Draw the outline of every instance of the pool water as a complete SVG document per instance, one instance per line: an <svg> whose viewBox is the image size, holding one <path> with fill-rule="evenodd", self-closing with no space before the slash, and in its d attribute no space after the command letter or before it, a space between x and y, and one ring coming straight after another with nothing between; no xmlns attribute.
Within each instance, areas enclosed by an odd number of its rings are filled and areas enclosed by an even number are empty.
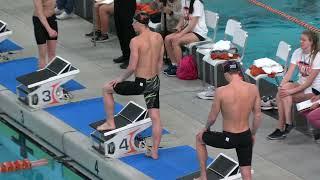
<svg viewBox="0 0 320 180"><path fill-rule="evenodd" d="M0 121L0 162L13 161L21 159L24 159L25 154L31 161L45 158L49 160L49 164L44 166L36 167L32 169L13 172L7 173L0 173L0 179L3 180L79 180L83 178L61 164L55 161L52 157L30 141L30 140L24 138L24 135L15 131ZM21 146L17 145L13 139L19 139L20 137L21 142L25 142L25 146ZM26 146L28 148L22 148Z"/></svg>
<svg viewBox="0 0 320 180"><path fill-rule="evenodd" d="M243 29L248 32L248 37L247 46L243 63L246 69L252 64L254 59L265 57L274 58L279 41L284 41L291 45L292 49L291 53L297 48L299 47L299 42L300 34L304 29L304 28L277 15L275 15L268 11L260 7L254 5L245 0L205 0L205 9L207 9L219 13L220 17L218 27L217 38L218 40L223 38L225 26L228 19L232 18L241 22ZM320 0L261 0L260 1L274 8L282 11L290 15L300 19L319 28L320 28L319 22L320 12Z"/></svg>

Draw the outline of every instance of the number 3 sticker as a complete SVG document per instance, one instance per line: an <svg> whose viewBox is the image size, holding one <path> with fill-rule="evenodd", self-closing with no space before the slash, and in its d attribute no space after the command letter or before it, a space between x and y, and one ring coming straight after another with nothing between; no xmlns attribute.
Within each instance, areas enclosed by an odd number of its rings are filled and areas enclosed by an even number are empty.
<svg viewBox="0 0 320 180"><path fill-rule="evenodd" d="M51 101L51 92L48 90L44 91L43 90L42 95L46 96L42 99L44 102L48 102Z"/></svg>

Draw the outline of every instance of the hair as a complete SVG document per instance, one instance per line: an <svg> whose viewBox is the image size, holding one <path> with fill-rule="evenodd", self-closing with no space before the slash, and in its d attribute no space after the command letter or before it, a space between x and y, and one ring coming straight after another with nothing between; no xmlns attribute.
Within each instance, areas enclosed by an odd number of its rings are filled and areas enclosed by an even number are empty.
<svg viewBox="0 0 320 180"><path fill-rule="evenodd" d="M189 14L192 14L194 11L194 7L193 7L195 0L191 0L190 2L189 9ZM198 0L202 3L203 3L203 0Z"/></svg>
<svg viewBox="0 0 320 180"><path fill-rule="evenodd" d="M314 32L309 30L306 30L302 32L302 35L304 35L308 37L309 41L313 42L312 43L311 50L311 57L310 55L311 60L311 64L312 64L315 58L315 57L319 51L319 38L318 34Z"/></svg>

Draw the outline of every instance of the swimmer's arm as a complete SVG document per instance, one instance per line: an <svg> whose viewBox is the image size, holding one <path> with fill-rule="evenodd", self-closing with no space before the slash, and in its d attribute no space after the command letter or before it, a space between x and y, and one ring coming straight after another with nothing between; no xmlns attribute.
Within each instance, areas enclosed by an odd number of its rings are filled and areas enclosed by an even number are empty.
<svg viewBox="0 0 320 180"><path fill-rule="evenodd" d="M163 59L164 49L164 45L162 45L160 52L158 63L158 74L161 72L163 64ZM160 43L163 44L163 43L164 42ZM162 41L162 38L161 39Z"/></svg>
<svg viewBox="0 0 320 180"><path fill-rule="evenodd" d="M311 86L318 74L319 74L320 70L320 69L312 69L310 74L307 78L305 82L306 83L304 83L300 85L295 88L291 89L290 94L294 94L302 91Z"/></svg>
<svg viewBox="0 0 320 180"><path fill-rule="evenodd" d="M221 100L220 97L221 96L220 93L220 89L217 89L215 94L215 98L214 98L211 110L209 114L208 120L206 124L205 128L209 130L211 126L215 123L217 117L220 111Z"/></svg>
<svg viewBox="0 0 320 180"><path fill-rule="evenodd" d="M52 29L51 28L50 25L49 25L46 17L43 12L43 7L42 0L33 0L34 4L34 6L36 14L41 22L42 24L48 32Z"/></svg>
<svg viewBox="0 0 320 180"><path fill-rule="evenodd" d="M193 31L194 27L195 27L199 20L199 17L196 16L192 17L191 18L191 22L190 20L188 26L184 28L181 32L182 34L186 34Z"/></svg>
<svg viewBox="0 0 320 180"><path fill-rule="evenodd" d="M138 46L136 42L136 39L132 39L130 43L130 57L129 64L127 68L124 73L119 76L118 81L121 82L125 80L131 76L135 71L138 63L139 54L139 50Z"/></svg>
<svg viewBox="0 0 320 180"><path fill-rule="evenodd" d="M294 72L296 65L291 63L290 64L290 65L284 77L283 78L283 79L280 85L281 86L288 82L289 82L289 81L291 78Z"/></svg>
<svg viewBox="0 0 320 180"><path fill-rule="evenodd" d="M254 94L256 94L255 99L255 103L253 109L254 118L252 124L252 133L253 137L255 135L257 131L260 126L261 122L261 110L260 105L261 101L259 92L257 87L254 87L254 92L255 90Z"/></svg>

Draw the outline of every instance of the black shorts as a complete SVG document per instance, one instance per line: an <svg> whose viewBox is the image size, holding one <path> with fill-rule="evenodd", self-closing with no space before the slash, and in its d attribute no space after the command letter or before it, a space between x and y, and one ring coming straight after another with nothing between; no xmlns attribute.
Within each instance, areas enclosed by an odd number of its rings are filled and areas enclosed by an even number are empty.
<svg viewBox="0 0 320 180"><path fill-rule="evenodd" d="M195 34L199 40L200 41L204 41L206 39L197 33L193 32L194 36Z"/></svg>
<svg viewBox="0 0 320 180"><path fill-rule="evenodd" d="M231 149L235 148L237 153L239 164L241 166L251 166L252 158L252 152L253 146L252 135L250 129L241 133L232 133L224 131L222 132L216 132L208 131L203 133L203 137L202 138L205 143L206 144L213 147L227 149Z"/></svg>
<svg viewBox="0 0 320 180"><path fill-rule="evenodd" d="M48 33L44 26L43 25L38 17L34 16L33 17L34 33L37 44L39 45L47 43L47 40L57 40L58 37L51 38ZM55 15L52 16L47 18L48 23L51 28L57 32L58 32L58 26L57 22L56 17Z"/></svg>
<svg viewBox="0 0 320 180"><path fill-rule="evenodd" d="M160 80L158 76L156 76L152 78L147 80L143 78L136 77L134 81L124 81L120 83L119 83L114 87L114 91L118 94L123 95L144 95L144 98L148 109L156 108L159 109L159 96L160 84Z"/></svg>

